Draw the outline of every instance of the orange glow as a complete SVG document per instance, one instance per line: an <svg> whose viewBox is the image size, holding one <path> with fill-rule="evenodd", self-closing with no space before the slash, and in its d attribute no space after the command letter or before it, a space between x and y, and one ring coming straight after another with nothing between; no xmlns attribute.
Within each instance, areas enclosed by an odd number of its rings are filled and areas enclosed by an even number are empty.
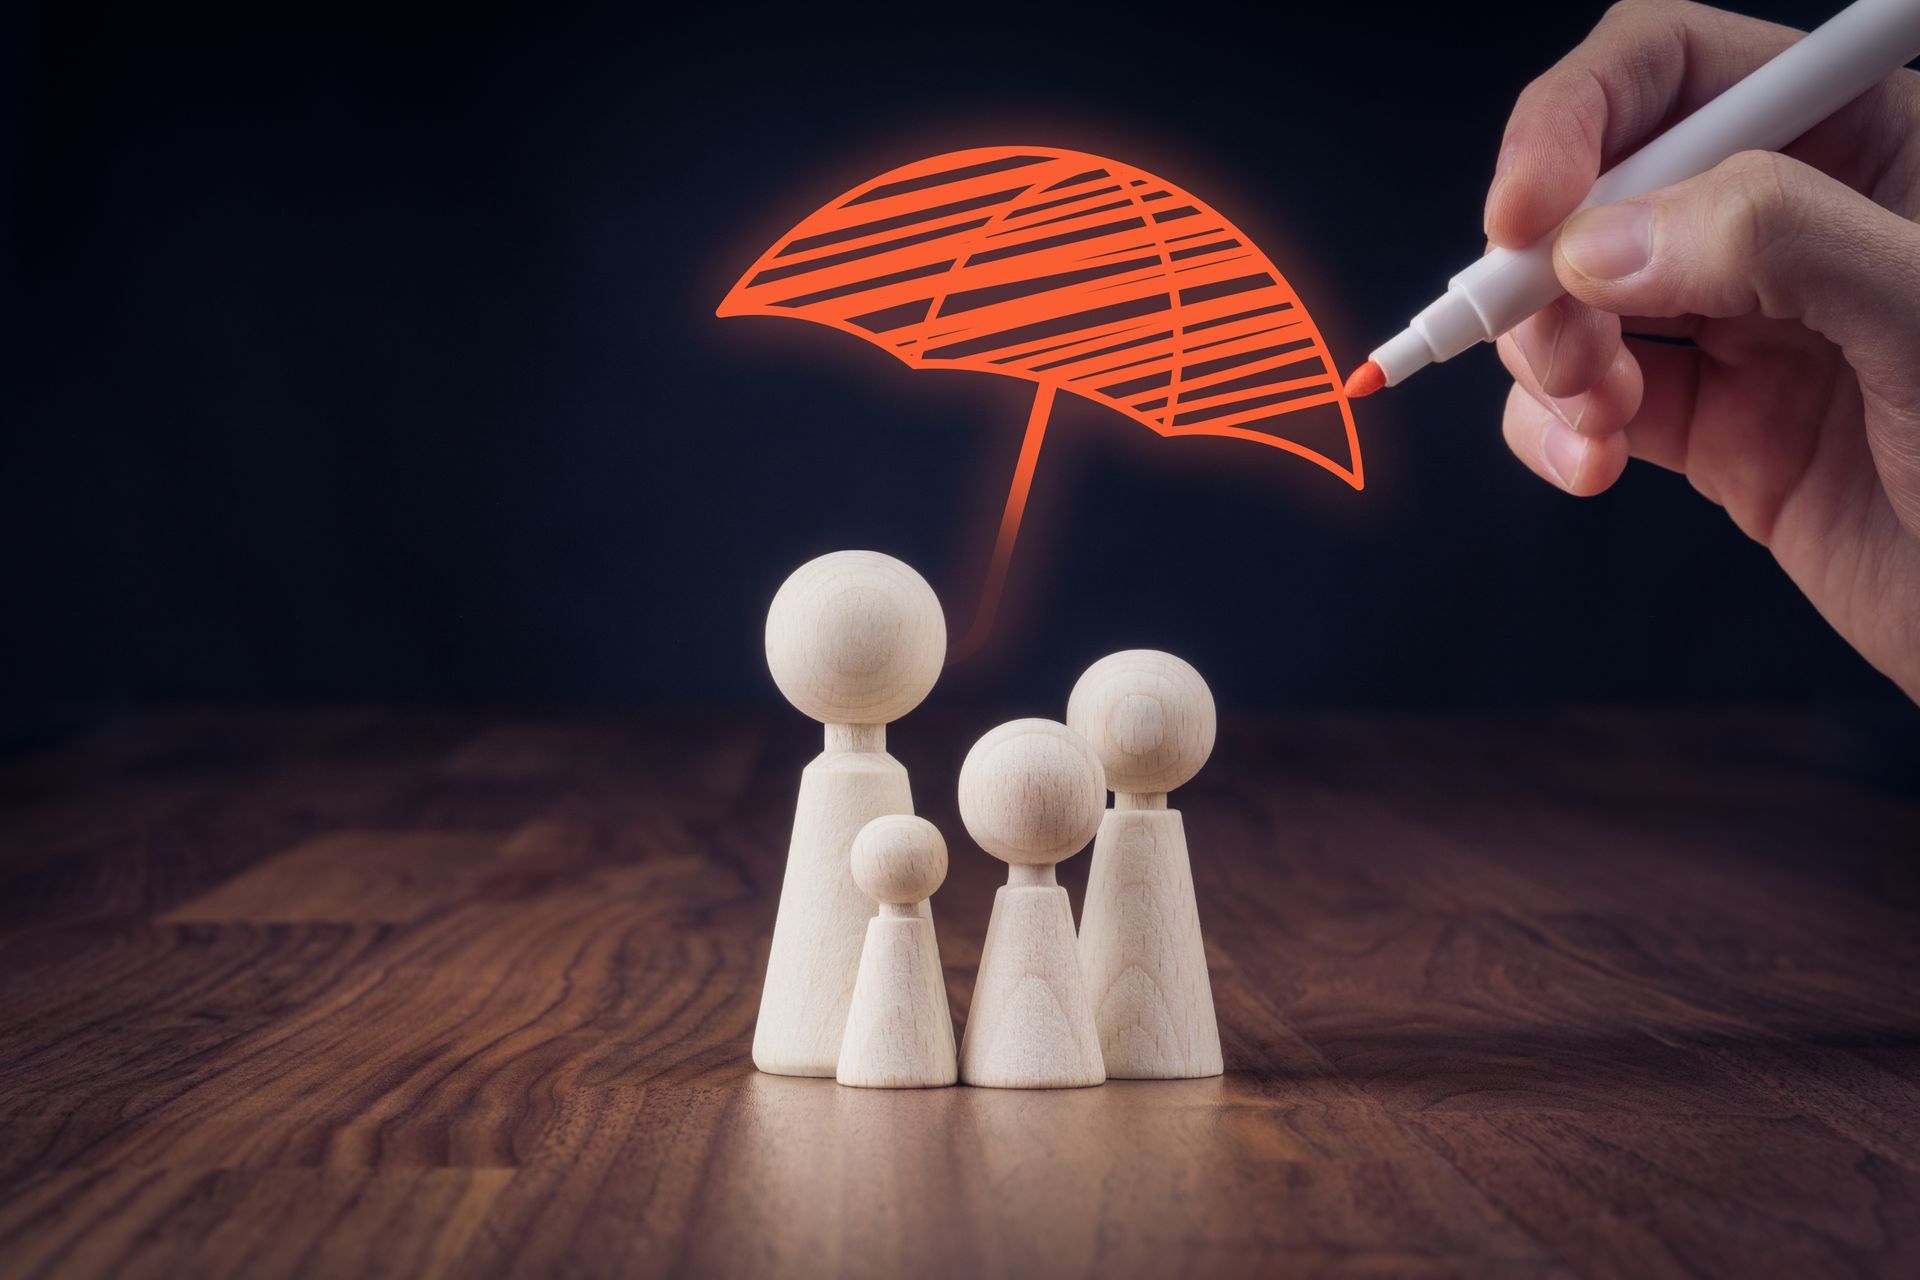
<svg viewBox="0 0 1920 1280"><path fill-rule="evenodd" d="M1012 557L1055 393L1052 384L1039 383L1000 525L988 574L974 620L968 631L950 650L950 660L963 660L977 652L990 634Z"/></svg>
<svg viewBox="0 0 1920 1280"><path fill-rule="evenodd" d="M993 147L951 153L915 162L874 178L809 216L759 258L721 302L718 315L781 315L829 325L890 351L911 367L969 369L1032 381L1036 394L979 608L952 656L976 652L989 633L1008 569L1055 393L1063 390L1108 406L1163 436L1215 435L1248 440L1301 456L1361 490L1365 481L1349 396L1320 333L1278 268L1228 220L1190 194L1139 169L1093 155L1040 147ZM1345 459L1330 456L1283 431L1290 415L1325 407L1337 412L1345 433Z"/></svg>
<svg viewBox="0 0 1920 1280"><path fill-rule="evenodd" d="M1383 388L1385 384L1385 375L1379 365L1369 359L1354 371L1345 383L1344 394L1351 399L1363 398Z"/></svg>

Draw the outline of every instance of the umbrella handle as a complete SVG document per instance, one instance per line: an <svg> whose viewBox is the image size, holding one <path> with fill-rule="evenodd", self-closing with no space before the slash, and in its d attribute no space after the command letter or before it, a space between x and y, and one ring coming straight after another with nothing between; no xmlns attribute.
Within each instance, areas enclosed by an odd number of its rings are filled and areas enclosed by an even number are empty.
<svg viewBox="0 0 1920 1280"><path fill-rule="evenodd" d="M948 650L948 663L963 661L979 651L991 630L1005 582L1055 395L1055 389L1050 383L1038 383L1025 434L1008 494L987 577L973 621L964 636Z"/></svg>

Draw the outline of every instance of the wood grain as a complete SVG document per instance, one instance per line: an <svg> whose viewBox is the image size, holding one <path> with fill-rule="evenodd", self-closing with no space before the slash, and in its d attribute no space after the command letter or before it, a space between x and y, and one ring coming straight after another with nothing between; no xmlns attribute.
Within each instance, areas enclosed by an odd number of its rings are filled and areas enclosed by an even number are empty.
<svg viewBox="0 0 1920 1280"><path fill-rule="evenodd" d="M917 707L938 680L946 649L945 619L936 593L910 566L876 551L840 551L809 560L786 579L769 608L765 633L767 665L782 693L798 710L824 723L824 752L804 769L793 811L793 823L752 1044L752 1062L764 1073L835 1078L874 901L853 882L848 855L855 836L874 818L913 813L911 784L905 769L885 752L886 725Z"/></svg>
<svg viewBox="0 0 1920 1280"><path fill-rule="evenodd" d="M858 888L878 904L878 913L868 924L834 1079L845 1086L878 1088L945 1087L957 1080L957 1052L946 980L927 900L946 878L947 858L944 836L928 821L915 815L885 815L866 824L853 840L850 852L851 871Z"/></svg>
<svg viewBox="0 0 1920 1280"><path fill-rule="evenodd" d="M363 708L300 714L181 712L134 717L0 766L0 1256L6 1276L387 1276L820 1275L1913 1276L1920 1268L1920 731L1915 714L1767 710L1224 719L1210 765L1181 795L1226 1064L1224 1077L1067 1090L862 1090L753 1072L748 1055L797 780L819 733L795 716L508 717ZM954 1012L964 1019L1000 865L962 837L952 788L962 751L994 718L921 710L890 738L925 812L955 846L933 909ZM1081 902L1088 859L1069 859L1059 878Z"/></svg>
<svg viewBox="0 0 1920 1280"><path fill-rule="evenodd" d="M1206 956L1181 814L1173 809L1114 809L1105 814L1096 838L1080 918L1078 948L1108 1079L1183 1079L1220 1075L1224 1066Z"/></svg>

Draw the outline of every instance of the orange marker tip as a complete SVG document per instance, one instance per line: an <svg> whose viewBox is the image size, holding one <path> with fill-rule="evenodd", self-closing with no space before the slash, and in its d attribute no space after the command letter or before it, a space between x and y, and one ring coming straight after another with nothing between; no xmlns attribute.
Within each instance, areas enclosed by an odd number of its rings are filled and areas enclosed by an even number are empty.
<svg viewBox="0 0 1920 1280"><path fill-rule="evenodd" d="M1385 386L1385 376L1383 370L1375 362L1368 360L1352 372L1345 383L1344 394L1351 399L1362 398L1372 394Z"/></svg>

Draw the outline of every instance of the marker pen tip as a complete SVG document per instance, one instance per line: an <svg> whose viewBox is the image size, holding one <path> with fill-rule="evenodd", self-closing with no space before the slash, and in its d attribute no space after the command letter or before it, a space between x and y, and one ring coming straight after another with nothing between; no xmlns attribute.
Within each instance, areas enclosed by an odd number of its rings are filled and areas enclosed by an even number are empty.
<svg viewBox="0 0 1920 1280"><path fill-rule="evenodd" d="M1385 386L1385 376L1383 370L1373 361L1369 360L1353 371L1345 382L1344 393L1349 399L1358 399L1372 394Z"/></svg>

